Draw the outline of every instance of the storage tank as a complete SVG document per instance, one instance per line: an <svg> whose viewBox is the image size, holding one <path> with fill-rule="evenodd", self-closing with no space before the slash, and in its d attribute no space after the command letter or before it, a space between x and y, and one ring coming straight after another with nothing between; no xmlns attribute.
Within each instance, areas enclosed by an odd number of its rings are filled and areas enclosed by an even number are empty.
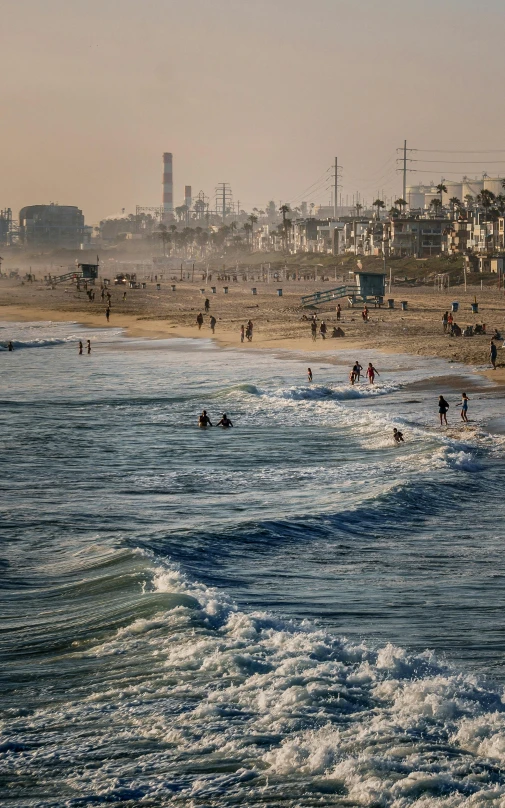
<svg viewBox="0 0 505 808"><path fill-rule="evenodd" d="M478 194L480 194L483 189L484 185L482 179L471 179L464 177L462 185L462 200L464 203L466 195L471 195L475 199Z"/></svg>
<svg viewBox="0 0 505 808"><path fill-rule="evenodd" d="M412 186L407 186L406 191L407 196L406 200L410 209L424 209L425 201L425 192L426 188L422 185L414 185Z"/></svg>
<svg viewBox="0 0 505 808"><path fill-rule="evenodd" d="M449 205L449 200L454 197L462 201L463 199L462 190L463 192L463 182L452 182L444 181L443 185L445 185L447 189L447 193L443 193L443 205Z"/></svg>
<svg viewBox="0 0 505 808"><path fill-rule="evenodd" d="M496 178L486 177L484 180L483 185L485 189L490 191L496 196L505 193L502 183L504 178L494 177Z"/></svg>

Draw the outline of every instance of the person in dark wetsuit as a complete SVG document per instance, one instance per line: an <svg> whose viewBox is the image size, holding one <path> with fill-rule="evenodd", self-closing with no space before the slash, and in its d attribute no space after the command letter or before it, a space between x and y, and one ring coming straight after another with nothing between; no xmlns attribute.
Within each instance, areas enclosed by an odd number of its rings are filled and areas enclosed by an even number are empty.
<svg viewBox="0 0 505 808"><path fill-rule="evenodd" d="M226 413L222 415L222 419L218 422L217 426L222 426L220 427L226 428L233 427L231 420L227 417Z"/></svg>
<svg viewBox="0 0 505 808"><path fill-rule="evenodd" d="M9 352L12 352L14 350L12 341L9 341L7 347Z"/></svg>
<svg viewBox="0 0 505 808"><path fill-rule="evenodd" d="M393 431L393 437L396 443L404 442L403 433L401 432L396 428L394 428Z"/></svg>
<svg viewBox="0 0 505 808"><path fill-rule="evenodd" d="M89 339L87 341L87 354L89 355L91 352L91 343Z"/></svg>
<svg viewBox="0 0 505 808"><path fill-rule="evenodd" d="M79 345L78 354L81 355L83 354L83 345L82 341L79 341Z"/></svg>
<svg viewBox="0 0 505 808"><path fill-rule="evenodd" d="M206 410L203 410L200 416L199 417L199 422L198 424L200 428L205 428L208 426L213 426L207 414Z"/></svg>

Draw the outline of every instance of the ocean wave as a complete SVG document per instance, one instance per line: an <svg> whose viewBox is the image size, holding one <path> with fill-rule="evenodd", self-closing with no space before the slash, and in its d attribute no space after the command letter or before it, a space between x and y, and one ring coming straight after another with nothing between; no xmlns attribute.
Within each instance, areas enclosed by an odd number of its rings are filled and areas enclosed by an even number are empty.
<svg viewBox="0 0 505 808"><path fill-rule="evenodd" d="M242 385L236 388L252 395L275 399L281 399L295 401L318 401L328 399L332 399L336 401L342 401L386 395L400 389L401 385L391 384L363 385L358 386L344 385L337 386L321 385L293 386L270 390L262 389L252 385Z"/></svg>
<svg viewBox="0 0 505 808"><path fill-rule="evenodd" d="M379 648L345 640L306 624L296 624L262 612L244 613L224 593L191 580L173 567L156 565L148 590L175 598L172 609L119 629L112 639L82 652L97 661L123 659L125 654L149 660L149 677L126 683L112 679L106 692L66 706L66 715L39 714L31 719L34 726L44 723L46 731L56 731L62 721L92 727L101 734L100 745L109 743L125 724L136 749L134 758L121 760L121 786L146 799L174 794L178 800L207 800L216 805L259 804L299 806L334 804L335 794L354 805L404 808L414 802L427 806L498 804L505 796L505 776L499 768L505 760L505 708L500 691L446 665L429 652L413 655L391 644ZM110 765L97 763L91 768L81 767L79 778L88 795L110 796L117 782L110 780ZM38 746L36 753L24 752L24 764L29 770L43 754ZM154 759L150 750L162 744ZM10 743L22 742L13 732ZM48 765L52 756L45 753L43 762ZM187 761L179 770L176 761Z"/></svg>

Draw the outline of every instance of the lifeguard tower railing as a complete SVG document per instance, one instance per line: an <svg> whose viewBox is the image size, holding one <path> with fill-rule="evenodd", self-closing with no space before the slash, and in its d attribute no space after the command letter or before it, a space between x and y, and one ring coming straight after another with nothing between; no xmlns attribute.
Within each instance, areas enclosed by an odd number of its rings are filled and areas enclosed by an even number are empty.
<svg viewBox="0 0 505 808"><path fill-rule="evenodd" d="M301 303L302 307L311 307L343 298L355 296L359 291L357 286L344 285L331 289L313 293L315 294L307 295L301 297Z"/></svg>

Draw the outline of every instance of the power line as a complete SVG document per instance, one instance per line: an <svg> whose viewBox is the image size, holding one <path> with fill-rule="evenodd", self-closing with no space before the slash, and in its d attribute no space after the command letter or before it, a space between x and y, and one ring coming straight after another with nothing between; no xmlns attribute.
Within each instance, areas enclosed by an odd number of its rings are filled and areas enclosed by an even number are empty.
<svg viewBox="0 0 505 808"><path fill-rule="evenodd" d="M434 153L441 154L439 153L458 154L486 154L501 153L505 153L505 149L494 149L488 150L484 149L480 150L462 150L452 149L448 150L442 149L414 149L414 151L425 153Z"/></svg>
<svg viewBox="0 0 505 808"><path fill-rule="evenodd" d="M408 161L411 162L427 164L448 164L471 165L475 164L478 165L484 164L488 165L499 164L504 164L505 160L491 161L484 159L476 161L442 160L418 160L410 158Z"/></svg>

